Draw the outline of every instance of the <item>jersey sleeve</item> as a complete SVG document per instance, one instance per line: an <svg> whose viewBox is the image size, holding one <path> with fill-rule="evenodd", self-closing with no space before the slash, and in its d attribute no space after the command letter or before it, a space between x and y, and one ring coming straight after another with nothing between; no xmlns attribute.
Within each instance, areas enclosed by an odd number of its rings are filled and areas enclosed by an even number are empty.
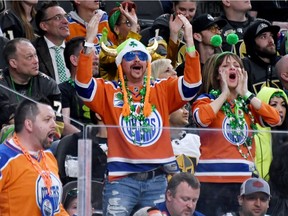
<svg viewBox="0 0 288 216"><path fill-rule="evenodd" d="M8 159L6 154L5 154L2 152L6 150L3 150L4 148L0 148L0 193L1 193L5 184L7 178L9 178L9 173L10 167L8 163L9 163ZM4 145L5 144L1 144L2 146L3 147Z"/></svg>
<svg viewBox="0 0 288 216"><path fill-rule="evenodd" d="M199 90L202 83L202 79L200 63L199 56L198 52L196 52L196 56L194 57L189 56L186 52L185 61L184 77L181 81L181 89L180 93L183 101L184 100L189 101L193 99L196 95Z"/></svg>
<svg viewBox="0 0 288 216"><path fill-rule="evenodd" d="M281 121L280 115L278 111L273 107L263 102L262 101L261 108L258 110L253 109L252 105L250 105L250 109L252 110L253 114L256 118L257 123L259 123L262 127L266 127L267 125L267 124L272 127L279 125L279 124Z"/></svg>
<svg viewBox="0 0 288 216"><path fill-rule="evenodd" d="M209 97L208 95L203 94L198 97L193 104L192 107L193 118L197 124L198 125L201 127L207 127L216 119L216 115L213 110L210 104L212 101Z"/></svg>
<svg viewBox="0 0 288 216"><path fill-rule="evenodd" d="M80 99L92 110L100 115L102 115L105 110L105 96L106 92L105 85L105 80L101 78L94 78L92 75L92 52L90 55L86 55L81 52L79 58L79 62L76 74L75 81L75 88Z"/></svg>

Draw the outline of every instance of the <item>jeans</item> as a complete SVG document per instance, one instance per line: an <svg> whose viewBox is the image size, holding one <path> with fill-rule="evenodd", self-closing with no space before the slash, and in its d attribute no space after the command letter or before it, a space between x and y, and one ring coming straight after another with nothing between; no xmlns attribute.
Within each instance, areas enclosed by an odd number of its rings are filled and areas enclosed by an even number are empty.
<svg viewBox="0 0 288 216"><path fill-rule="evenodd" d="M103 192L103 215L108 216L128 216L135 211L140 208L148 206L154 206L158 203L165 201L165 193L167 185L167 180L165 174L159 175L151 179L145 180L144 181L136 180L130 177L126 177L110 182L106 180Z"/></svg>

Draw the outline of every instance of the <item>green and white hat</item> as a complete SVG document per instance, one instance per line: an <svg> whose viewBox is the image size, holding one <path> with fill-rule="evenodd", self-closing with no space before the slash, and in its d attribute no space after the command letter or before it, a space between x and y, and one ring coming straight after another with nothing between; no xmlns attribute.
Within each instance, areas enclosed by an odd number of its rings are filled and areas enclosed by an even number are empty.
<svg viewBox="0 0 288 216"><path fill-rule="evenodd" d="M117 55L116 60L115 62L117 66L120 64L121 64L123 57L126 53L133 51L140 51L146 53L148 57L148 61L152 62L151 61L151 56L147 49L146 48L140 41L133 39L129 38L131 39L129 39L125 41L116 48L118 54Z"/></svg>

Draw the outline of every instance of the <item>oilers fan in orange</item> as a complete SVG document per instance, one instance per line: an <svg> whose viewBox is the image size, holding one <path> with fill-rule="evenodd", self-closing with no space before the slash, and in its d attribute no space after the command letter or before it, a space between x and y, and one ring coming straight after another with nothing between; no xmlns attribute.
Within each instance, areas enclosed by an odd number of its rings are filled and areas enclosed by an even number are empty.
<svg viewBox="0 0 288 216"><path fill-rule="evenodd" d="M106 81L100 78L92 78L92 55L84 55L82 52L79 57L79 64L75 83L78 94L85 103L91 109L100 115L107 126L108 136L108 162L109 180L116 179L134 173L146 172L162 166L167 173L173 173L178 172L178 168L172 148L169 128L164 129L163 127L169 127L169 114L178 109L191 100L197 93L202 82L201 77L199 58L198 52L194 58L186 54L186 61L184 75L178 78L170 78L166 80L157 80L150 83L150 95L149 102L155 106L155 107L149 116L145 118L145 122L152 130L145 131L141 130L138 122L133 119L126 119L122 114L122 108L124 103L122 97L121 82L111 81ZM142 97L140 93L143 88L137 89L129 85L128 90L133 102L133 108L137 114L140 107ZM130 38L127 42L135 47L130 50L137 50L140 42ZM121 61L117 62L118 55L115 62L120 65Z"/></svg>
<svg viewBox="0 0 288 216"><path fill-rule="evenodd" d="M35 170L31 164L27 160L19 147L11 139L0 145L0 216L14 216L18 215L29 216L41 216L41 208L46 210L47 215L51 215L68 216L61 203L62 189L62 184L58 176L58 169L56 160L51 151L44 151L47 165L50 170L50 174L52 182L51 191L52 196L51 201L54 213L52 213L48 204L45 208L45 202L43 202L47 194L47 189L42 178ZM40 166L43 166L43 160L41 156L38 159Z"/></svg>
<svg viewBox="0 0 288 216"><path fill-rule="evenodd" d="M201 148L200 146L201 156L195 174L201 182L225 183L230 182L241 183L250 177L255 168L253 158L255 158L255 144L254 139L248 153L248 148L244 147L244 142L248 136L251 136L251 119L246 113L244 114L245 122L245 128L246 132L245 136L238 136L237 138L232 134L229 119L221 109L216 115L210 105L215 99L214 95L209 94L201 94L193 104L193 116L196 122L200 127L214 129L208 131L206 130L200 131ZM254 116L256 122L262 125L267 124L274 126L278 124L280 118L276 110L267 104L263 103L258 111L249 104L249 108ZM240 153L247 155L249 155L246 159Z"/></svg>

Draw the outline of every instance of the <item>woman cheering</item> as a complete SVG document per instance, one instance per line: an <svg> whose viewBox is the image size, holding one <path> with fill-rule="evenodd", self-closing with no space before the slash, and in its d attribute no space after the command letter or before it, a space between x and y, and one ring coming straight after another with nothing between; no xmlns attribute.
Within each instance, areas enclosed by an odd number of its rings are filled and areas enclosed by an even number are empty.
<svg viewBox="0 0 288 216"><path fill-rule="evenodd" d="M201 183L201 196L198 205L199 210L206 215L223 215L223 213L230 211L237 211L238 206L237 199L241 183L250 177L255 169L254 158L255 154L254 131L250 131L256 129L256 124L275 126L280 123L280 117L278 112L272 107L260 101L255 95L248 91L247 84L247 73L243 68L242 60L236 55L230 52L224 52L213 56L208 60L204 66L203 75L203 84L199 94L192 107L193 116L198 126L210 129L200 131L201 149L200 147L201 155L196 172L196 175Z"/></svg>

